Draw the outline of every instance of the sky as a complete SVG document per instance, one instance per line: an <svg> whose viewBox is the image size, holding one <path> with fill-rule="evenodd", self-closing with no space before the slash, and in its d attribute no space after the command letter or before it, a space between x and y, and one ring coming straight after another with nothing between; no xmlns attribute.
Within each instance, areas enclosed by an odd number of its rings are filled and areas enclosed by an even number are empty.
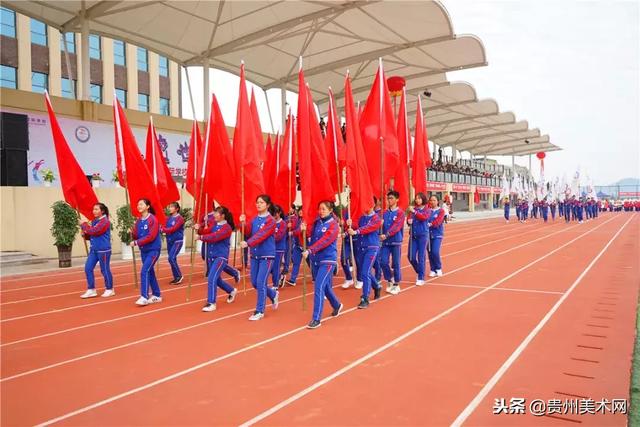
<svg viewBox="0 0 640 427"><path fill-rule="evenodd" d="M447 73L449 81L466 81L474 86L479 99L494 98L502 111L513 111L517 120L528 120L531 128L539 128L542 134L550 135L551 142L561 147L562 151L548 153L545 162L545 178L550 180L565 173L571 177L579 167L582 177L589 176L595 185L607 185L626 177L640 177L640 1L552 1L530 0L515 1L445 0L443 4L451 16L454 32L459 35L471 34L480 37L485 47L489 66ZM234 127L239 78L218 70L210 70L211 91L218 97L226 124ZM256 95L262 130L280 130L280 91L275 90L265 93L256 86ZM191 68L189 72L198 119L202 120L202 69ZM183 84L183 114L191 118L191 107L187 85ZM287 101L295 108L297 95L288 92ZM533 175L539 176L539 162L533 157ZM516 164L528 166L528 157L516 158ZM511 157L495 158L505 164L511 164ZM270 100L272 117L268 111L266 97Z"/></svg>

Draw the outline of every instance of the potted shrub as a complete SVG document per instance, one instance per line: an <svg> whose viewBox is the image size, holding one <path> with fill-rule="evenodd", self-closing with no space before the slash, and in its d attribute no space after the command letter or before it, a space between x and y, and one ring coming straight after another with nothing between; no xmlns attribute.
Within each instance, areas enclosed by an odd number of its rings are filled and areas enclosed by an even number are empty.
<svg viewBox="0 0 640 427"><path fill-rule="evenodd" d="M91 178L93 188L99 188L100 186L100 184L103 180L99 173L93 173L92 176L92 180Z"/></svg>
<svg viewBox="0 0 640 427"><path fill-rule="evenodd" d="M115 184L116 188L122 188L119 182L119 178L118 175L117 170L114 170L112 173L112 177L111 182Z"/></svg>
<svg viewBox="0 0 640 427"><path fill-rule="evenodd" d="M116 214L116 230L121 241L122 255L122 259L132 259L132 248L128 246L132 239L131 229L132 229L135 223L136 218L132 215L129 204L118 207Z"/></svg>
<svg viewBox="0 0 640 427"><path fill-rule="evenodd" d="M71 267L71 255L72 245L79 230L78 220L79 218L77 211L64 201L57 201L51 206L53 213L53 223L50 230L54 240L54 245L58 248L59 267L64 268Z"/></svg>
<svg viewBox="0 0 640 427"><path fill-rule="evenodd" d="M46 168L41 171L41 175L43 179L45 188L46 187L51 187L51 183L56 179L54 174L52 170L48 168Z"/></svg>

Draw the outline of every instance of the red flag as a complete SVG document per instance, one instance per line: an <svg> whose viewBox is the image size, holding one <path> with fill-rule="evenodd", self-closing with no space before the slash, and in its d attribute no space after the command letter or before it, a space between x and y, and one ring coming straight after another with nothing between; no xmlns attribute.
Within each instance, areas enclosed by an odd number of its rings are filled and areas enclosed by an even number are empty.
<svg viewBox="0 0 640 427"><path fill-rule="evenodd" d="M180 195L175 182L172 177L160 148L159 142L152 118L150 120L147 131L146 143L145 162L151 174L159 195L161 203L165 206L180 199Z"/></svg>
<svg viewBox="0 0 640 427"><path fill-rule="evenodd" d="M270 135L268 135L267 143L265 149L265 157L262 170L266 193L271 194L272 187L271 176L273 169L274 154L275 152L272 144Z"/></svg>
<svg viewBox="0 0 640 427"><path fill-rule="evenodd" d="M345 80L345 107L346 129L346 178L350 191L349 214L356 225L360 216L367 211L373 206L373 192L369 178L369 172L367 166L367 162L362 144L360 131L353 99L350 79L348 74Z"/></svg>
<svg viewBox="0 0 640 427"><path fill-rule="evenodd" d="M240 185L229 137L220 108L215 95L213 94L205 144L206 156L202 159L204 173L202 178L204 193L210 195L207 200L211 202L215 199L219 204L228 208L237 220L241 212ZM209 207L201 210L202 216Z"/></svg>
<svg viewBox="0 0 640 427"><path fill-rule="evenodd" d="M426 142L426 138L423 117L421 99L418 95L418 100L416 114L416 118L415 133L413 155L413 186L416 192L426 193L427 187L427 178L426 171L427 167L428 147Z"/></svg>
<svg viewBox="0 0 640 427"><path fill-rule="evenodd" d="M194 119L192 128L189 146L188 161L187 167L185 188L194 198L197 197L197 184L199 180L200 171L199 167L199 158L203 143L197 121Z"/></svg>
<svg viewBox="0 0 640 427"><path fill-rule="evenodd" d="M261 162L266 162L266 155L262 133L256 100L253 87L252 86L250 104L251 112L253 123L255 129L257 145L258 153L259 158Z"/></svg>
<svg viewBox="0 0 640 427"><path fill-rule="evenodd" d="M289 112L284 135L278 151L278 158L276 175L276 179L274 187L275 191L272 195L273 202L282 206L286 206L286 212L295 201L296 191L295 161L294 144L294 121L291 112Z"/></svg>
<svg viewBox="0 0 640 427"><path fill-rule="evenodd" d="M311 96L310 91L306 85L302 68L299 72L298 125L298 156L300 175L300 184L302 196L302 209L303 220L310 224L317 215L317 204L323 200L335 201L335 195L329 181L326 158L323 142Z"/></svg>
<svg viewBox="0 0 640 427"><path fill-rule="evenodd" d="M394 189L400 193L399 205L402 209L406 209L409 205L410 199L409 188L409 158L411 151L411 137L409 129L406 104L405 89L403 88L398 119L397 136L398 134L399 162L394 177Z"/></svg>
<svg viewBox="0 0 640 427"><path fill-rule="evenodd" d="M66 202L78 211L88 219L93 219L93 207L98 201L92 187L69 147L67 142L62 132L52 107L48 93L45 93L45 100L48 113L54 144L63 194Z"/></svg>
<svg viewBox="0 0 640 427"><path fill-rule="evenodd" d="M127 190L129 196L131 211L134 216L139 217L140 215L137 209L137 202L141 199L148 199L155 212L157 219L163 224L167 221L164 212L164 207L161 202L152 177L139 150L134 136L118 100L114 97L113 107L116 149L118 161L118 170L120 175L124 177L123 181Z"/></svg>
<svg viewBox="0 0 640 427"><path fill-rule="evenodd" d="M235 164L238 171L239 182L244 183L244 198L241 210L249 217L256 215L255 200L257 196L264 193L264 182L260 166L261 161L258 152L258 145L260 141L256 140L256 134L247 96L244 66L242 63L240 75L239 98L238 102L236 126L233 139L233 147Z"/></svg>
<svg viewBox="0 0 640 427"><path fill-rule="evenodd" d="M327 155L330 181L335 193L339 193L342 188L342 171L345 166L345 154L346 148L344 144L338 116L336 110L334 97L331 88L329 88L329 97L328 120L325 141L325 148Z"/></svg>
<svg viewBox="0 0 640 427"><path fill-rule="evenodd" d="M477 186L476 186L474 194L474 202L475 204L479 204L480 202L480 196L479 191Z"/></svg>
<svg viewBox="0 0 640 427"><path fill-rule="evenodd" d="M387 185L390 179L394 176L398 163L398 142L396 134L394 114L384 73L381 58L377 73L359 122L362 134L362 142L364 146L374 194L380 195L384 192L383 184ZM383 145L381 154L381 144Z"/></svg>

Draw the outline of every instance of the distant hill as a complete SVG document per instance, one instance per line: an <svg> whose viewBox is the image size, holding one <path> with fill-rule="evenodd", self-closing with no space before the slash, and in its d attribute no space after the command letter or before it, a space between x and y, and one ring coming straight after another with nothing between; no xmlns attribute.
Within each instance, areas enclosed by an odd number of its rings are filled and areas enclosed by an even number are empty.
<svg viewBox="0 0 640 427"><path fill-rule="evenodd" d="M640 185L640 178L624 178L610 185L621 185L619 186L628 185Z"/></svg>

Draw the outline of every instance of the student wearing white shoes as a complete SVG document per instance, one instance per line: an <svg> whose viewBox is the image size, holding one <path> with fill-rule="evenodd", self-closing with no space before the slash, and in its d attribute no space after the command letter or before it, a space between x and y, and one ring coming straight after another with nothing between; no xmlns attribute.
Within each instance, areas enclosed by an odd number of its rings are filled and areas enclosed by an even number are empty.
<svg viewBox="0 0 640 427"><path fill-rule="evenodd" d="M420 286L424 285L426 266L427 246L429 242L429 232L428 221L430 214L429 208L427 206L428 201L426 195L421 192L416 194L414 200L415 206L411 206L409 209L411 213L407 221L410 226L411 239L410 244L410 249L408 254L410 263L417 275L416 285Z"/></svg>
<svg viewBox="0 0 640 427"><path fill-rule="evenodd" d="M195 225L199 235L198 239L206 243L207 249L206 260L208 264L208 281L207 302L202 309L203 312L211 312L216 310L217 288L219 287L228 292L227 303L232 303L235 299L237 290L222 280L221 275L228 262L230 247L230 238L234 229L234 224L231 212L225 206L219 206L214 211L213 218L215 222L212 226L200 229L199 225Z"/></svg>
<svg viewBox="0 0 640 427"><path fill-rule="evenodd" d="M115 295L113 288L113 278L110 268L111 249L110 232L111 226L109 218L109 211L106 205L102 203L98 203L93 206L93 211L94 219L89 223L80 221L80 225L83 238L90 240L90 250L85 265L85 272L87 279L88 290L80 297L84 299L98 296L95 288L94 267L99 261L101 272L104 278L105 286L105 290L101 297L109 297Z"/></svg>
<svg viewBox="0 0 640 427"><path fill-rule="evenodd" d="M383 232L380 236L381 242L381 251L380 262L384 277L388 284L386 292L396 296L400 291L401 273L400 261L401 259L401 247L403 240L403 229L405 221L405 213L398 207L399 195L398 191L392 190L387 193L388 209L384 212L383 219ZM393 269L389 265L390 257Z"/></svg>
<svg viewBox="0 0 640 427"><path fill-rule="evenodd" d="M310 246L302 254L304 258L310 257L311 267L314 284L314 308L311 322L307 326L308 330L320 327L325 296L329 301L332 307L332 316L337 316L343 307L333 291L332 282L333 273L337 268L337 240L339 233L338 219L333 215L334 204L330 201L321 201L318 207L319 216L310 228ZM306 229L306 225L302 224L303 230Z"/></svg>
<svg viewBox="0 0 640 427"><path fill-rule="evenodd" d="M181 208L178 202L171 202L168 208L170 213L165 226L161 226L161 232L165 234L167 243L168 261L172 271L173 279L169 284L176 285L182 282L183 278L177 259L178 254L182 248L184 237L184 220L180 213Z"/></svg>
<svg viewBox="0 0 640 427"><path fill-rule="evenodd" d="M130 243L130 247L139 246L142 260L140 287L141 296L135 303L139 306L144 306L162 301L160 288L155 274L154 267L159 257L161 248L160 225L154 214L155 213L150 201L143 198L138 201L137 208L141 216L135 223L132 231L134 240ZM152 290L152 296L149 298L149 286Z"/></svg>
<svg viewBox="0 0 640 427"><path fill-rule="evenodd" d="M277 290L267 286L268 278L274 261L276 249L274 233L276 222L272 215L274 208L270 196L262 194L256 198L256 206L257 214L244 228L245 235L248 239L239 243L242 248L250 248L250 265L251 283L257 291L257 301L256 308L249 320L255 321L263 319L267 297L271 300L273 309L277 309L278 305L279 294ZM240 222L245 223L245 214L240 214Z"/></svg>
<svg viewBox="0 0 640 427"><path fill-rule="evenodd" d="M431 271L429 277L443 276L440 252L444 233L444 217L445 217L443 209L439 205L438 196L432 195L429 200L430 209L428 221L429 233L429 243L428 252L430 268Z"/></svg>

